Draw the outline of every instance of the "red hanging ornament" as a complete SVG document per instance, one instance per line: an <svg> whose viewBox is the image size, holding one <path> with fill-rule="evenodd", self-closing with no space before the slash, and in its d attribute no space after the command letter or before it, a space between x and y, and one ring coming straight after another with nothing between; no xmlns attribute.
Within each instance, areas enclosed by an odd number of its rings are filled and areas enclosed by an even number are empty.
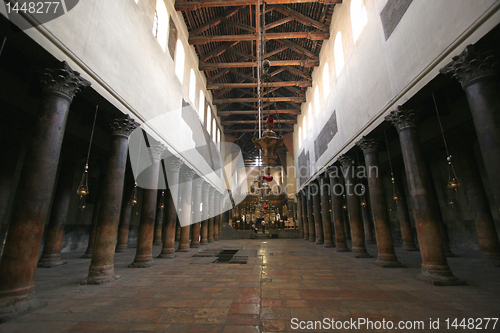
<svg viewBox="0 0 500 333"><path fill-rule="evenodd" d="M267 123L270 124L274 123L274 118L272 117L268 117L267 119Z"/></svg>
<svg viewBox="0 0 500 333"><path fill-rule="evenodd" d="M273 180L273 176L270 174L265 175L263 176L263 180L268 181L266 182L271 182Z"/></svg>
<svg viewBox="0 0 500 333"><path fill-rule="evenodd" d="M268 208L267 204L266 206L265 204L264 209L267 210Z"/></svg>

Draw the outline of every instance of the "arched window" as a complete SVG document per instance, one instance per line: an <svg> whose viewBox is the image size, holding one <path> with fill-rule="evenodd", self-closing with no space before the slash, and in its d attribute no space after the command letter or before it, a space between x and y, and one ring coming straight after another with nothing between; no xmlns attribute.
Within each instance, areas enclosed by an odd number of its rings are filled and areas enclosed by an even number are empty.
<svg viewBox="0 0 500 333"><path fill-rule="evenodd" d="M205 102L205 98L204 94L202 90L200 90L199 101L199 105L198 110L200 119L202 119L203 118Z"/></svg>
<svg viewBox="0 0 500 333"><path fill-rule="evenodd" d="M336 72L337 78L338 76L341 71L344 64L343 46L342 43L342 35L340 31L339 31L336 36L334 44L334 56L335 62Z"/></svg>
<svg viewBox="0 0 500 333"><path fill-rule="evenodd" d="M316 116L320 115L321 112L320 107L319 93L319 89L317 85L314 92L314 96L315 112Z"/></svg>
<svg viewBox="0 0 500 333"><path fill-rule="evenodd" d="M302 129L303 128L299 127L299 148L301 148L302 144Z"/></svg>
<svg viewBox="0 0 500 333"><path fill-rule="evenodd" d="M353 40L355 44L362 31L367 22L367 15L365 7L362 0L351 0L350 10L351 20L353 35Z"/></svg>
<svg viewBox="0 0 500 333"><path fill-rule="evenodd" d="M313 120L312 109L312 103L309 103L308 110L309 125L308 129L310 130L312 126L313 121L311 120Z"/></svg>
<svg viewBox="0 0 500 333"><path fill-rule="evenodd" d="M216 122L214 117L212 120L212 133L211 131L212 137L212 139L215 143L216 135Z"/></svg>
<svg viewBox="0 0 500 333"><path fill-rule="evenodd" d="M195 73L193 69L190 70L189 92L189 96L191 103L192 106L195 107L196 87L196 78Z"/></svg>
<svg viewBox="0 0 500 333"><path fill-rule="evenodd" d="M211 117L211 110L210 105L207 109L207 116L205 125L206 127L207 132L210 134L210 125L212 120Z"/></svg>
<svg viewBox="0 0 500 333"><path fill-rule="evenodd" d="M307 118L304 114L302 127L304 131L304 141L307 136L307 122L306 118Z"/></svg>
<svg viewBox="0 0 500 333"><path fill-rule="evenodd" d="M327 97L329 95L330 89L330 85L329 68L328 63L325 63L323 70L323 97L325 101Z"/></svg>
<svg viewBox="0 0 500 333"><path fill-rule="evenodd" d="M153 24L153 34L157 39L160 45L164 52L166 51L167 43L168 20L169 18L167 10L165 5L164 0L157 0L156 7L155 16ZM156 25L155 23L156 20Z"/></svg>
<svg viewBox="0 0 500 333"><path fill-rule="evenodd" d="M216 142L219 143L220 143L220 129L217 129L217 133Z"/></svg>
<svg viewBox="0 0 500 333"><path fill-rule="evenodd" d="M177 41L176 47L175 64L175 72L181 83L182 84L183 83L184 69L185 56L183 44L179 38Z"/></svg>

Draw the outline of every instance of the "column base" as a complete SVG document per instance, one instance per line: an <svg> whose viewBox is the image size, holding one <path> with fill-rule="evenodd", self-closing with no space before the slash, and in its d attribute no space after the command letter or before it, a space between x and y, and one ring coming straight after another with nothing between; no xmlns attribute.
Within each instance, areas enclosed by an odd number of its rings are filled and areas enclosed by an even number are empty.
<svg viewBox="0 0 500 333"><path fill-rule="evenodd" d="M426 268L424 264L422 264L421 273L416 276L416 279L430 284L436 286L458 286L467 284L465 280L460 280L452 274L452 272L447 265L425 265L429 268Z"/></svg>
<svg viewBox="0 0 500 333"><path fill-rule="evenodd" d="M208 241L206 240L201 240L200 243L200 245L208 245Z"/></svg>
<svg viewBox="0 0 500 333"><path fill-rule="evenodd" d="M60 260L56 261L39 261L37 267L44 268L50 268L62 265L67 264L67 262L64 262Z"/></svg>
<svg viewBox="0 0 500 333"><path fill-rule="evenodd" d="M324 247L327 248L331 248L336 246L332 243L334 242L324 242Z"/></svg>
<svg viewBox="0 0 500 333"><path fill-rule="evenodd" d="M200 246L200 244L198 243L194 243L193 245L192 243L190 247L193 248L199 248Z"/></svg>
<svg viewBox="0 0 500 333"><path fill-rule="evenodd" d="M162 253L156 257L159 259L172 259L176 257L176 254L173 252L165 252L167 253Z"/></svg>
<svg viewBox="0 0 500 333"><path fill-rule="evenodd" d="M155 264L153 260L148 260L150 261L139 261L137 262L135 261L129 265L128 264L128 268L147 268L155 265Z"/></svg>
<svg viewBox="0 0 500 333"><path fill-rule="evenodd" d="M84 280L79 284L86 285L98 285L112 282L122 277L120 275L110 274L110 275L90 276Z"/></svg>
<svg viewBox="0 0 500 333"><path fill-rule="evenodd" d="M178 252L189 252L190 248L189 250L189 247L180 247L175 251Z"/></svg>
<svg viewBox="0 0 500 333"><path fill-rule="evenodd" d="M209 238L208 243L212 243L215 241L212 239L210 239Z"/></svg>
<svg viewBox="0 0 500 333"><path fill-rule="evenodd" d="M355 253L354 258L373 258L373 256L372 256L367 253Z"/></svg>
<svg viewBox="0 0 500 333"><path fill-rule="evenodd" d="M44 307L47 306L47 302L36 299L26 295L24 296L10 297L5 299L0 302L6 304L1 306L0 307L0 324L6 322L33 311L35 311Z"/></svg>
<svg viewBox="0 0 500 333"><path fill-rule="evenodd" d="M336 248L336 252L351 252L351 250L347 247L341 247L337 246Z"/></svg>
<svg viewBox="0 0 500 333"><path fill-rule="evenodd" d="M403 242L402 246L402 250L407 252L418 251L420 251L419 250L414 243L405 243Z"/></svg>
<svg viewBox="0 0 500 333"><path fill-rule="evenodd" d="M162 245L162 242L161 241L160 241L153 242L153 245L158 246L158 245Z"/></svg>
<svg viewBox="0 0 500 333"><path fill-rule="evenodd" d="M384 260L379 258L373 263L376 265L383 268L406 268L407 266L403 264L402 264L397 260Z"/></svg>
<svg viewBox="0 0 500 333"><path fill-rule="evenodd" d="M315 242L314 243L316 242L315 238L313 239L309 238L310 243L311 242Z"/></svg>

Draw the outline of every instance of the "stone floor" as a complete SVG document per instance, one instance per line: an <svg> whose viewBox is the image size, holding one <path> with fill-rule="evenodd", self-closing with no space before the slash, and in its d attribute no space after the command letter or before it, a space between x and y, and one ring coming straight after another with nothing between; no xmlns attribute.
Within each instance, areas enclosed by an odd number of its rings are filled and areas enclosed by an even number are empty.
<svg viewBox="0 0 500 333"><path fill-rule="evenodd" d="M230 333L294 331L291 319L314 321L330 318L345 321L367 318L373 321L424 321L425 328L409 332L477 332L473 329L446 329L444 319L469 318L500 317L500 268L485 267L480 263L477 253L459 253L461 257L449 258L449 264L457 277L467 280L469 286L451 287L435 287L413 279L419 272L420 254L397 251L400 261L409 267L404 269L384 269L372 264L376 259L354 259L350 253L336 253L335 249L327 248L299 239L265 239L261 240L228 240L209 244L209 248L239 248L254 251L247 264L203 264L192 256L200 249L193 249L187 253L179 253L177 258L168 260L156 259L156 265L147 269L126 268L133 260L135 248L115 255L115 270L122 278L108 285L92 286L79 284L86 276L90 260L78 259L82 252L74 252L62 255L69 264L60 267L36 270L36 297L49 303L46 307L0 326L0 332L79 332L88 331L111 332L217 332ZM384 332L388 330L359 327L337 332ZM440 319L441 329L430 329L429 318ZM492 324L485 330L483 321L483 332L500 331L500 322L493 331ZM369 245L368 250L372 255L376 255L376 245ZM155 255L160 252L160 247L154 246ZM321 330L301 330L315 333Z"/></svg>

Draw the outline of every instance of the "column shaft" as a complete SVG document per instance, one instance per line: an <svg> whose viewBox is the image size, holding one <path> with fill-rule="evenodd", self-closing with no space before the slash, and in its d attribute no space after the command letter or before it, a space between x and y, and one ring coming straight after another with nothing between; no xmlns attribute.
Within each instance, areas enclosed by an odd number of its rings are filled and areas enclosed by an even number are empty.
<svg viewBox="0 0 500 333"><path fill-rule="evenodd" d="M335 174L335 170L339 170L336 165L328 170L328 174L330 181L332 204L332 209L334 224L335 235L336 251L339 252L350 252L346 242L343 216L343 196L342 198L343 188L340 182L339 177Z"/></svg>
<svg viewBox="0 0 500 333"><path fill-rule="evenodd" d="M302 211L303 230L304 228L303 237L304 241L309 239L309 225L308 221L307 202L307 194L306 190L301 190L303 191L299 192L301 197Z"/></svg>
<svg viewBox="0 0 500 333"><path fill-rule="evenodd" d="M307 205L308 221L309 237L309 241L314 242L316 241L315 225L313 205L313 197L311 193L311 189L310 184L307 188Z"/></svg>
<svg viewBox="0 0 500 333"><path fill-rule="evenodd" d="M324 247L334 247L332 231L331 216L331 207L329 197L330 187L329 180L323 174L319 180L321 200L322 221L324 236Z"/></svg>
<svg viewBox="0 0 500 333"><path fill-rule="evenodd" d="M411 224L408 206L407 204L402 175L394 177L394 183L396 191L397 197L396 203L402 236L403 241L402 248L405 251L418 251L414 239Z"/></svg>
<svg viewBox="0 0 500 333"><path fill-rule="evenodd" d="M321 205L320 201L321 199L321 195L318 181L316 179L313 183L314 194L313 195L313 206L315 226L316 242L317 245L324 245L323 220L321 210Z"/></svg>
<svg viewBox="0 0 500 333"><path fill-rule="evenodd" d="M162 232L164 217L164 193L165 192L161 191L160 192L157 205L156 216L155 226L154 233L153 245L160 245L162 242Z"/></svg>
<svg viewBox="0 0 500 333"><path fill-rule="evenodd" d="M192 181L195 172L191 170L186 168L181 175L181 179L182 181L180 185L181 197L180 201L181 207L181 214L179 219L181 222L181 231L179 245L177 251L180 252L188 252L190 244L189 240L190 236L190 232L192 217L192 190L193 186Z"/></svg>
<svg viewBox="0 0 500 333"><path fill-rule="evenodd" d="M204 182L202 177L193 180L193 188L192 192L193 202L193 220L192 231L191 244L191 248L198 248L200 245L200 234L201 224L200 222L202 218L202 211L200 211L200 205L202 202L202 186Z"/></svg>
<svg viewBox="0 0 500 333"><path fill-rule="evenodd" d="M120 217L117 245L115 251L116 253L124 252L128 248L129 228L130 224L133 205L135 205L131 201L132 194L135 186L135 183L133 177L127 177L127 171L126 174L126 178L124 186L124 190L122 199L122 203Z"/></svg>

